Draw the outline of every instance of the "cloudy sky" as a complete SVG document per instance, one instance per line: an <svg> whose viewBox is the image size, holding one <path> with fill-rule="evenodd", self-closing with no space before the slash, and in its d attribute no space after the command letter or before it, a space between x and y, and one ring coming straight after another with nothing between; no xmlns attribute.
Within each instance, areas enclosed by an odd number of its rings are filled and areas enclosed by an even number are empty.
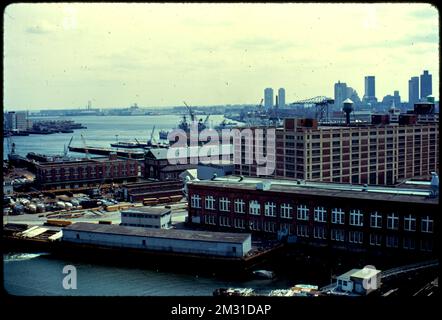
<svg viewBox="0 0 442 320"><path fill-rule="evenodd" d="M433 94L438 98L437 90L439 83L438 65L439 61L438 44L439 34L437 9L427 4L163 4L36 4L10 4L4 12L4 108L9 109L65 108L85 106L90 99L94 107L113 107L128 106L135 102L142 106L169 106L182 105L183 100L193 105L259 103L265 87L286 88L286 102L322 95L333 97L333 84L339 80L353 87L363 96L365 75L376 75L376 94L378 99L399 89L403 100L408 100L408 79L428 69L433 76Z"/></svg>

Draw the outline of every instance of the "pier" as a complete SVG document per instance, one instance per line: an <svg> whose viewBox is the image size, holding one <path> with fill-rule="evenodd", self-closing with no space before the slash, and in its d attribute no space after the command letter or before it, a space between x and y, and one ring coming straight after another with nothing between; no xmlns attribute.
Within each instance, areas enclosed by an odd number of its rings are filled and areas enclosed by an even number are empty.
<svg viewBox="0 0 442 320"><path fill-rule="evenodd" d="M69 146L69 151L73 152L98 155L103 155L107 156L111 154L111 153L115 153L120 157L130 158L135 159L143 159L144 157L144 151L136 151L120 150L116 150L111 148L97 147L88 146L84 147L77 147Z"/></svg>

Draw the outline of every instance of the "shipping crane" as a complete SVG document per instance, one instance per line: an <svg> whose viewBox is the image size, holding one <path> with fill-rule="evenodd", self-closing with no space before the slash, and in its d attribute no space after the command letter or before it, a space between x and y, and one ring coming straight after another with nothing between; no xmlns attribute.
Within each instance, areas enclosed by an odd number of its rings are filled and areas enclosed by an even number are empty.
<svg viewBox="0 0 442 320"><path fill-rule="evenodd" d="M319 121L328 121L329 119L329 105L334 103L334 99L323 96L318 96L311 98L297 101L290 103L290 106L301 105L313 105L315 108L315 118Z"/></svg>
<svg viewBox="0 0 442 320"><path fill-rule="evenodd" d="M185 101L183 101L183 102L187 108L189 112L191 119L192 122L195 121L195 114L193 110L192 110L190 106L189 107Z"/></svg>
<svg viewBox="0 0 442 320"><path fill-rule="evenodd" d="M86 158L89 159L90 159L89 154L89 153L86 143L85 139L82 133L81 135L81 139L85 150Z"/></svg>
<svg viewBox="0 0 442 320"><path fill-rule="evenodd" d="M154 140L155 125L154 125L151 132L150 137L147 141L147 145L150 146L152 146L154 142L155 138Z"/></svg>
<svg viewBox="0 0 442 320"><path fill-rule="evenodd" d="M73 136L72 136L67 146L65 144L64 147L64 157L66 157L68 153L68 151L73 139Z"/></svg>

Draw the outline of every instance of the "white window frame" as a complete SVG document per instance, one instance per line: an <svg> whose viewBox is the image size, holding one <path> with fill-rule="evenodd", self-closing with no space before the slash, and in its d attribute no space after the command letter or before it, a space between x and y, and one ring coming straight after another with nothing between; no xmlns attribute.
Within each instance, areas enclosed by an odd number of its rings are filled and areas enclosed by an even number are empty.
<svg viewBox="0 0 442 320"><path fill-rule="evenodd" d="M286 230L288 235L292 234L291 228L291 224L289 223L281 223L280 226L280 231Z"/></svg>
<svg viewBox="0 0 442 320"><path fill-rule="evenodd" d="M415 239L414 239L410 237L404 237L403 240L403 248L409 250L415 250L416 248L416 243Z"/></svg>
<svg viewBox="0 0 442 320"><path fill-rule="evenodd" d="M395 213L392 213L387 215L387 229L394 230L398 230L399 228L399 215Z"/></svg>
<svg viewBox="0 0 442 320"><path fill-rule="evenodd" d="M370 233L370 245L375 246L381 246L382 244L382 235L380 234L374 233Z"/></svg>
<svg viewBox="0 0 442 320"><path fill-rule="evenodd" d="M317 222L326 222L327 216L327 210L323 207L315 207L314 210L314 221Z"/></svg>
<svg viewBox="0 0 442 320"><path fill-rule="evenodd" d="M331 238L332 240L341 242L345 241L345 231L341 229L332 229L331 232Z"/></svg>
<svg viewBox="0 0 442 320"><path fill-rule="evenodd" d="M219 200L219 207L220 211L227 212L231 211L230 210L230 202L229 198L225 197L221 197Z"/></svg>
<svg viewBox="0 0 442 320"><path fill-rule="evenodd" d="M272 221L265 221L264 224L264 230L265 232L274 233L276 232L276 223Z"/></svg>
<svg viewBox="0 0 442 320"><path fill-rule="evenodd" d="M196 194L195 194L191 196L191 204L192 208L201 208L201 196Z"/></svg>
<svg viewBox="0 0 442 320"><path fill-rule="evenodd" d="M222 226L228 227L232 226L230 224L230 218L225 216L219 216L219 225Z"/></svg>
<svg viewBox="0 0 442 320"><path fill-rule="evenodd" d="M260 211L261 207L259 202L256 200L251 200L249 203L249 214L254 215L260 215L261 212Z"/></svg>
<svg viewBox="0 0 442 320"><path fill-rule="evenodd" d="M235 208L235 211L236 213L240 213L244 214L245 212L245 203L243 199L236 199L234 204Z"/></svg>
<svg viewBox="0 0 442 320"><path fill-rule="evenodd" d="M211 210L215 210L214 204L215 202L215 198L212 196L206 196L205 199L205 209Z"/></svg>
<svg viewBox="0 0 442 320"><path fill-rule="evenodd" d="M345 224L345 212L340 208L333 208L332 211L332 223L335 224Z"/></svg>
<svg viewBox="0 0 442 320"><path fill-rule="evenodd" d="M313 227L314 233L314 238L317 239L327 239L326 228L325 226L321 225L317 225Z"/></svg>
<svg viewBox="0 0 442 320"><path fill-rule="evenodd" d="M309 207L308 209L306 205L298 205L297 208L297 219L300 220L307 221L309 217Z"/></svg>
<svg viewBox="0 0 442 320"><path fill-rule="evenodd" d="M382 228L382 215L375 211L370 214L370 227L375 228Z"/></svg>
<svg viewBox="0 0 442 320"><path fill-rule="evenodd" d="M308 225L304 224L297 224L297 228L296 226L297 231L296 232L298 237L309 237Z"/></svg>
<svg viewBox="0 0 442 320"><path fill-rule="evenodd" d="M355 226L363 226L363 215L359 209L352 209L354 210L350 210L350 225Z"/></svg>
<svg viewBox="0 0 442 320"><path fill-rule="evenodd" d="M261 229L260 221L258 220L249 220L248 224L250 229L251 230L256 231L260 231Z"/></svg>
<svg viewBox="0 0 442 320"><path fill-rule="evenodd" d="M273 202L266 202L265 205L265 216L275 217L276 215L276 204Z"/></svg>
<svg viewBox="0 0 442 320"><path fill-rule="evenodd" d="M410 214L408 216L404 216L404 230L407 231L416 231L416 219L414 215ZM413 226L413 221L414 223L414 229Z"/></svg>
<svg viewBox="0 0 442 320"><path fill-rule="evenodd" d="M215 216L213 215L204 215L205 224L214 225L216 225L215 218Z"/></svg>
<svg viewBox="0 0 442 320"><path fill-rule="evenodd" d="M433 233L434 223L433 219L430 219L430 216L426 216L421 218L421 232L428 233ZM424 229L424 225L425 223L425 227Z"/></svg>
<svg viewBox="0 0 442 320"><path fill-rule="evenodd" d="M351 243L362 244L363 242L363 232L361 231L349 231L349 242Z"/></svg>
<svg viewBox="0 0 442 320"><path fill-rule="evenodd" d="M241 218L234 218L234 227L240 229L245 229L245 220Z"/></svg>
<svg viewBox="0 0 442 320"><path fill-rule="evenodd" d="M290 219L293 218L292 211L293 213L293 208L291 204L289 203L284 203L280 205L280 214L281 218L286 218Z"/></svg>

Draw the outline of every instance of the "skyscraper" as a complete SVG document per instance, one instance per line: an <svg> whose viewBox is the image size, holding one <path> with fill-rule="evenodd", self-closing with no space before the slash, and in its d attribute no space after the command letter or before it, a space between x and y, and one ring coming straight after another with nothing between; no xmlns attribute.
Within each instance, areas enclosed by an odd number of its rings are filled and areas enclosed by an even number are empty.
<svg viewBox="0 0 442 320"><path fill-rule="evenodd" d="M372 104L377 102L375 91L375 76L366 76L365 79L365 93L363 98L364 102L368 103L372 103Z"/></svg>
<svg viewBox="0 0 442 320"><path fill-rule="evenodd" d="M279 98L278 104L279 108L284 108L285 106L285 90L284 88L280 88L278 91L278 100Z"/></svg>
<svg viewBox="0 0 442 320"><path fill-rule="evenodd" d="M408 83L409 89L409 108L413 108L415 103L419 101L419 77L415 76L417 77L411 77L411 78Z"/></svg>
<svg viewBox="0 0 442 320"><path fill-rule="evenodd" d="M423 99L432 94L432 76L433 75L429 74L428 70L424 70L423 74L420 77L420 98Z"/></svg>
<svg viewBox="0 0 442 320"><path fill-rule="evenodd" d="M348 92L346 83L341 83L339 80L337 84L336 82L334 85L334 94L335 106L338 108L342 108L342 103L347 97Z"/></svg>
<svg viewBox="0 0 442 320"><path fill-rule="evenodd" d="M271 88L266 88L264 91L264 106L266 111L272 109L273 107L273 89Z"/></svg>

